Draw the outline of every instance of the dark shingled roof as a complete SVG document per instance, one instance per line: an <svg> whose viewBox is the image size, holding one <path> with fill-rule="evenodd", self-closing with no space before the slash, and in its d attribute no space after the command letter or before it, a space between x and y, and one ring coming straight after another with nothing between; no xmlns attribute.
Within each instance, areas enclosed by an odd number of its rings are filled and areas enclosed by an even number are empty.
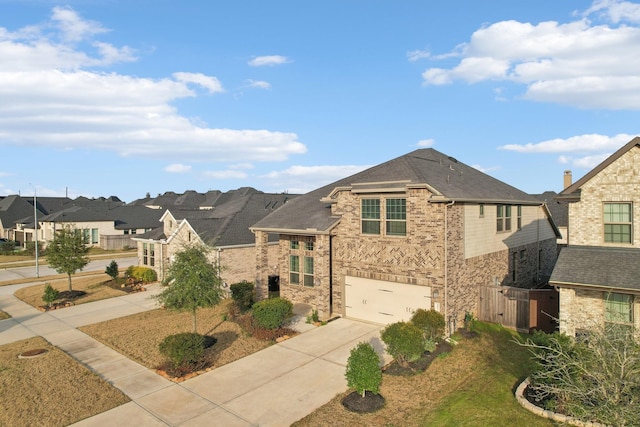
<svg viewBox="0 0 640 427"><path fill-rule="evenodd" d="M549 282L553 285L586 286L606 290L629 290L640 291L640 249L632 248L599 247L587 246L567 246L561 250Z"/></svg>
<svg viewBox="0 0 640 427"><path fill-rule="evenodd" d="M433 149L419 149L318 189L292 200L283 208L254 224L253 229L272 230L328 231L339 218L331 215L330 204L322 199L328 196L337 187L350 187L355 184L394 183L374 185L374 187L393 186L404 188L408 185L428 185L435 193L436 201L446 202L454 200L459 201L472 201L482 203L505 203L529 205L541 204L536 198Z"/></svg>
<svg viewBox="0 0 640 427"><path fill-rule="evenodd" d="M554 223L559 227L568 227L568 202L565 200L559 199L557 193L552 191L548 191L541 194L535 194L534 197L541 201L546 203L553 219Z"/></svg>

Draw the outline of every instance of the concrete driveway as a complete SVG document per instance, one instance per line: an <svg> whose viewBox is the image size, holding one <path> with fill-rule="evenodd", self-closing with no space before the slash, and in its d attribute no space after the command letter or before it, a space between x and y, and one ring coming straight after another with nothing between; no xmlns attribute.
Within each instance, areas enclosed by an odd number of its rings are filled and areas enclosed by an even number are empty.
<svg viewBox="0 0 640 427"><path fill-rule="evenodd" d="M155 302L148 298L156 289L150 291L76 306L53 312L42 313L6 293L0 294L0 309L12 315L11 319L0 321L0 344L40 335L82 363L129 396L133 401L77 423L76 426L133 425L137 427L152 426L287 426L310 413L347 389L345 374L346 363L352 348L362 341L370 342L387 363L390 359L379 337L380 326L347 319L337 319L324 326L317 327L301 324L303 333L281 343L273 345L259 352L184 382L176 384L109 348L76 329L80 326L155 308Z"/></svg>

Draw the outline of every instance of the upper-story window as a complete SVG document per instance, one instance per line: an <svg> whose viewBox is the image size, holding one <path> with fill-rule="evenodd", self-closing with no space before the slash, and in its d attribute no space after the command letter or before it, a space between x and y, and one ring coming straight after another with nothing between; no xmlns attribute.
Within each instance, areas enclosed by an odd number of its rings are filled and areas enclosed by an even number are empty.
<svg viewBox="0 0 640 427"><path fill-rule="evenodd" d="M484 218L484 206L485 208L484 204L480 204L479 207L479 216L480 218Z"/></svg>
<svg viewBox="0 0 640 427"><path fill-rule="evenodd" d="M496 228L498 232L507 231L511 230L511 205L497 205L497 228Z"/></svg>
<svg viewBox="0 0 640 427"><path fill-rule="evenodd" d="M607 243L632 243L632 203L604 203L604 241Z"/></svg>
<svg viewBox="0 0 640 427"><path fill-rule="evenodd" d="M386 199L386 234L393 236L406 236L406 199L402 198L396 199Z"/></svg>
<svg viewBox="0 0 640 427"><path fill-rule="evenodd" d="M517 207L517 230L520 230L522 227L522 207L523 206L519 205Z"/></svg>
<svg viewBox="0 0 640 427"><path fill-rule="evenodd" d="M383 216L385 225L384 234L388 236L406 236L407 225L406 214L406 198L392 198L384 199L382 204L380 199L373 199L367 198L361 200L361 226L362 234L378 235L382 234L381 223ZM384 206L384 212L381 210Z"/></svg>
<svg viewBox="0 0 640 427"><path fill-rule="evenodd" d="M380 199L362 199L361 204L361 228L363 234L373 234L380 235Z"/></svg>

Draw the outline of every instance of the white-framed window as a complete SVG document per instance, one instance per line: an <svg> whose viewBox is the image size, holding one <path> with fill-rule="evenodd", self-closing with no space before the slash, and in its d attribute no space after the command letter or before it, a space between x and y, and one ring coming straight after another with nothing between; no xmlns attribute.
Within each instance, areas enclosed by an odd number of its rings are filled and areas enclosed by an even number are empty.
<svg viewBox="0 0 640 427"><path fill-rule="evenodd" d="M314 258L309 256L304 256L304 271L303 273L304 277L303 282L304 286L310 287L314 287Z"/></svg>
<svg viewBox="0 0 640 427"><path fill-rule="evenodd" d="M519 205L517 207L517 230L520 230L522 227L522 207L523 206Z"/></svg>
<svg viewBox="0 0 640 427"><path fill-rule="evenodd" d="M479 216L480 218L484 218L484 208L485 208L484 204L480 204L479 207Z"/></svg>
<svg viewBox="0 0 640 427"><path fill-rule="evenodd" d="M300 283L300 257L297 255L290 255L289 268L289 272L290 276L289 279L291 285L296 285Z"/></svg>
<svg viewBox="0 0 640 427"><path fill-rule="evenodd" d="M497 232L511 231L511 205L506 205L498 204L497 207L497 229L496 227Z"/></svg>
<svg viewBox="0 0 640 427"><path fill-rule="evenodd" d="M148 265L149 261L148 259L149 255L148 249L148 245L147 243L143 243L143 252L142 257L143 265Z"/></svg>
<svg viewBox="0 0 640 427"><path fill-rule="evenodd" d="M380 235L380 199L361 199L361 228L362 234Z"/></svg>
<svg viewBox="0 0 640 427"><path fill-rule="evenodd" d="M632 243L632 203L604 203L603 208L604 238L604 242L609 243Z"/></svg>
<svg viewBox="0 0 640 427"><path fill-rule="evenodd" d="M151 267L155 266L155 255L154 244L150 244L149 247L149 264Z"/></svg>

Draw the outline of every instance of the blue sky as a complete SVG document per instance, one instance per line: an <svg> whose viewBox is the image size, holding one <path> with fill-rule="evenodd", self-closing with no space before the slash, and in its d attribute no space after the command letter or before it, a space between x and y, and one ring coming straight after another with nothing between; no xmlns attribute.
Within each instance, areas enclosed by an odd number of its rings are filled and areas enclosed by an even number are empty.
<svg viewBox="0 0 640 427"><path fill-rule="evenodd" d="M563 171L572 170L574 181L640 132L640 3L614 0L579 1L523 0L429 2L420 0L286 0L270 1L68 0L63 3L44 0L0 0L0 194L104 197L115 195L128 203L149 193L220 190L249 186L268 192L303 193L421 147L432 147L526 192L562 191Z"/></svg>

